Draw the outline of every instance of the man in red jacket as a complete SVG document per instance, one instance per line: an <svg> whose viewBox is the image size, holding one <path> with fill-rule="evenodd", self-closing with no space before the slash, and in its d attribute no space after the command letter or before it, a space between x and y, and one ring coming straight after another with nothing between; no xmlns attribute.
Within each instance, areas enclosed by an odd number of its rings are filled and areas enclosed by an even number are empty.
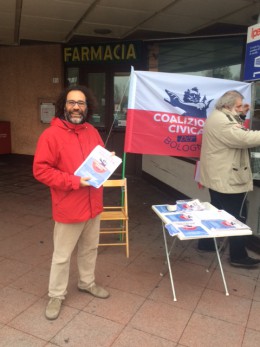
<svg viewBox="0 0 260 347"><path fill-rule="evenodd" d="M98 145L105 146L97 130L85 120L93 113L95 106L95 99L89 89L83 86L70 86L60 96L57 102L57 113L51 122L51 126L42 133L37 145L33 166L33 174L36 179L50 187L52 202L52 212L55 223L54 230L54 250L52 260L49 283L49 301L45 311L46 318L52 320L57 318L60 312L62 302L67 292L71 254L77 244L78 250L77 257L79 277L78 282L78 289L83 292L89 293L98 298L106 298L110 295L105 289L95 283L95 269L99 239L100 217L103 207L103 192L102 187L97 189L88 184L89 177L82 178L74 175L75 170L79 167L93 149Z"/></svg>

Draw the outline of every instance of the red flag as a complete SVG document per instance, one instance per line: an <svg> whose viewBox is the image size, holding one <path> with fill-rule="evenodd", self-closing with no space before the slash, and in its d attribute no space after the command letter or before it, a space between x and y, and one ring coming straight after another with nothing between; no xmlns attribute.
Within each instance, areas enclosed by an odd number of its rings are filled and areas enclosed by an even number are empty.
<svg viewBox="0 0 260 347"><path fill-rule="evenodd" d="M199 156L200 149L202 125L204 125L204 121L200 120L201 127L195 126L192 130L190 126L185 125L185 116L171 114L172 123L161 121L163 114L153 111L135 110L131 109L127 111L127 128L125 142L125 152L129 152L145 154L165 155L169 155L193 157ZM177 137L168 130L169 126L174 130L178 127L179 134ZM164 119L168 118L164 113ZM198 119L192 119L194 123Z"/></svg>
<svg viewBox="0 0 260 347"><path fill-rule="evenodd" d="M205 77L156 72L138 71L132 70L130 81L128 106L125 141L125 152L160 155L166 155L199 158L203 129L207 117L214 107L215 101L226 91L236 89L244 95L246 103L251 104L251 87L249 83Z"/></svg>

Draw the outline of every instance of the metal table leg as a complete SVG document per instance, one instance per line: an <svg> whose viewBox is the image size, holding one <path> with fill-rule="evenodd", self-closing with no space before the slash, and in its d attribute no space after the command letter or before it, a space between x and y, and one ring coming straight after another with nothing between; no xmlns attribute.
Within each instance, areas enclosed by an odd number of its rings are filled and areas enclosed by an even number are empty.
<svg viewBox="0 0 260 347"><path fill-rule="evenodd" d="M222 277L225 290L226 294L226 296L229 296L229 294L225 278L223 270L221 261L218 248L216 240L216 238L213 238L215 246L217 257L221 273Z"/></svg>
<svg viewBox="0 0 260 347"><path fill-rule="evenodd" d="M173 300L176 301L177 301L175 290L173 279L171 267L169 255L168 246L167 241L165 227L163 222L162 224L163 234L165 246L166 257L168 266L169 273L171 285L173 296ZM175 238L173 242L175 242L176 239Z"/></svg>
<svg viewBox="0 0 260 347"><path fill-rule="evenodd" d="M228 242L228 238L226 236L223 241L220 246L221 247L218 247L220 258L221 258L226 248ZM214 263L217 257L217 252L214 256L214 257L206 270L206 272L210 272L210 270Z"/></svg>

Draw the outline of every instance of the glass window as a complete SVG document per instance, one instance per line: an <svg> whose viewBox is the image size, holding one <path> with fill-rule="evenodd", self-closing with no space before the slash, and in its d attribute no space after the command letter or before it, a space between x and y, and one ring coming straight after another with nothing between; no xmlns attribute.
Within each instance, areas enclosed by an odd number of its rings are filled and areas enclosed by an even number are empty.
<svg viewBox="0 0 260 347"><path fill-rule="evenodd" d="M72 68L68 68L67 71L67 78L66 85L77 85L79 82L79 68L73 67Z"/></svg>
<svg viewBox="0 0 260 347"><path fill-rule="evenodd" d="M252 87L253 85L252 91L253 89L252 96L254 107L254 111L253 116L251 119L251 128L254 130L260 130L260 83L258 80L257 82L253 82Z"/></svg>
<svg viewBox="0 0 260 347"><path fill-rule="evenodd" d="M114 77L114 127L125 127L126 125L126 119L128 100L129 83L130 75L126 73L116 73Z"/></svg>
<svg viewBox="0 0 260 347"><path fill-rule="evenodd" d="M106 105L105 90L105 73L88 73L87 76L87 85L89 85L95 96L97 100L98 106L98 108L88 121L96 127L105 127L105 109Z"/></svg>
<svg viewBox="0 0 260 347"><path fill-rule="evenodd" d="M232 37L226 37L195 39L176 40L169 42L161 42L158 44L159 48L158 61L158 70L161 72L170 72L219 78L236 80L240 80L241 74L241 63L243 60L245 37L243 36L236 36Z"/></svg>

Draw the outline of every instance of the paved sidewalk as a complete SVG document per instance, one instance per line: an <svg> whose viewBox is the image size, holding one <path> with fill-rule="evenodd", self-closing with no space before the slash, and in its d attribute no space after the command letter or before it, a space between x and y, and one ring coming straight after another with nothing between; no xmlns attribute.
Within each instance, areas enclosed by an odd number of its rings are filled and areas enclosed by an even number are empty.
<svg viewBox="0 0 260 347"><path fill-rule="evenodd" d="M206 270L215 254L199 253L196 248L196 241L178 243L173 255L172 267L177 295L177 302L173 301L169 277L165 263L165 254L160 220L151 209L151 204L175 203L174 197L169 196L141 178L128 177L130 228L130 258L126 259L123 247L100 248L96 274L97 282L107 288L112 295L106 300L97 299L77 290L77 271L75 253L72 258L70 279L68 293L59 318L54 321L47 321L44 315L45 307L48 300L47 293L48 280L52 251L52 236L53 222L51 218L51 208L48 188L33 179L31 169L31 156L0 155L0 347L49 347L53 346L72 347L171 347L179 346L198 347L240 347L258 347L260 343L260 288L259 269L251 270L233 268L228 264L227 254L223 254L223 264L230 296L225 295L223 284L219 269L215 263L208 273Z"/></svg>

